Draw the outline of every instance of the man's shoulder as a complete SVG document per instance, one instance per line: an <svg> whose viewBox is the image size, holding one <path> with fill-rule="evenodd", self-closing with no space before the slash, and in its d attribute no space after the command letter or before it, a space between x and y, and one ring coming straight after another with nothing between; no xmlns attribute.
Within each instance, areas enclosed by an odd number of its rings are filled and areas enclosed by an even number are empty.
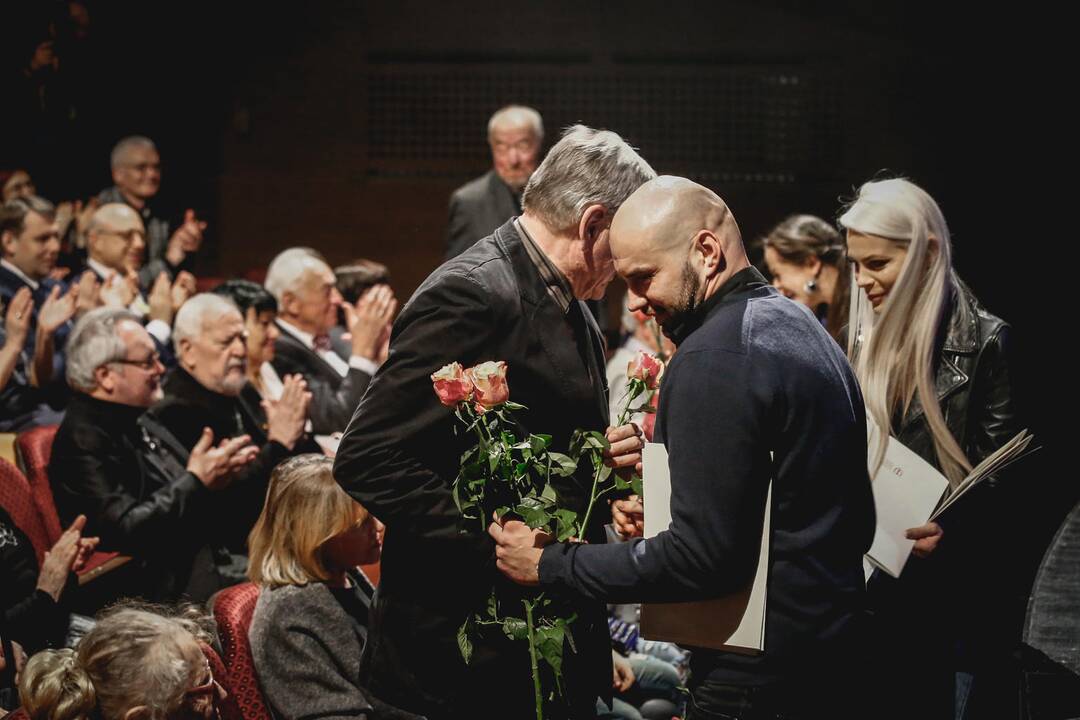
<svg viewBox="0 0 1080 720"><path fill-rule="evenodd" d="M501 228L490 235L480 240L466 251L448 261L432 272L418 288L409 303L428 298L435 299L450 295L470 296L490 303L508 299L517 294L514 267L500 239Z"/></svg>
<svg viewBox="0 0 1080 720"><path fill-rule="evenodd" d="M488 172L467 182L455 189L451 196L453 201L462 202L474 202L487 198L491 193L493 170L489 170Z"/></svg>

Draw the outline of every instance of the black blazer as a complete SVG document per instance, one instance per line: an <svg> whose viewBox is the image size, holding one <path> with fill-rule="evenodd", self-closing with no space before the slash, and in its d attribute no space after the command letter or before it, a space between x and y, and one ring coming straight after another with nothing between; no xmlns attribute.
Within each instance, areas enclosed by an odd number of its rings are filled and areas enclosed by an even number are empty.
<svg viewBox="0 0 1080 720"><path fill-rule="evenodd" d="M281 444L267 439L265 414L261 407L258 392L249 382L238 397L228 397L205 388L183 368L178 367L169 372L163 384L164 398L148 411L148 415L167 429L189 453L198 441L204 427L211 427L216 444L227 438L248 434L260 451L255 459L234 477L230 484L233 489L233 508L236 514L229 521L228 539L230 547L243 553L248 533L260 514L273 467L294 453ZM298 440L296 451L318 451L315 447Z"/></svg>
<svg viewBox="0 0 1080 720"><path fill-rule="evenodd" d="M521 212L519 202L509 187L502 181L493 169L455 190L449 201L449 219L446 244L446 259L450 260L466 250L479 240L488 236L508 220Z"/></svg>
<svg viewBox="0 0 1080 720"><path fill-rule="evenodd" d="M275 354L272 365L282 378L288 374L301 374L305 379L312 397L308 412L314 434L330 434L344 429L368 386L372 376L361 370L350 367L348 372L343 378L331 365L289 333L286 329L281 328L279 337L275 343Z"/></svg>
<svg viewBox="0 0 1080 720"><path fill-rule="evenodd" d="M380 582L362 680L386 702L432 717L477 716L478 707L489 707L501 717L527 717L531 710L532 694L525 646L496 636L476 645L470 666L464 664L455 639L460 626L483 603L494 583L505 583L495 567L492 540L473 522L466 526L452 498L450 484L457 473L459 457L471 440L455 433L453 413L438 403L429 375L454 360L468 367L486 360L506 360L511 399L529 407L517 415L531 432L552 434L554 449L565 452L574 428L602 430L608 425L602 344L594 320L577 300L578 336L589 349L581 351L571 322L548 293L513 224L508 222L460 256L442 265L417 290L394 323L390 356L376 374L341 443L335 462L335 478L349 493L387 525ZM611 688L610 650L603 605L580 604L574 627L577 654L567 649L563 666L569 692L583 710ZM591 485L591 477L563 478L558 488L565 504L583 512ZM601 512L586 537L603 542Z"/></svg>

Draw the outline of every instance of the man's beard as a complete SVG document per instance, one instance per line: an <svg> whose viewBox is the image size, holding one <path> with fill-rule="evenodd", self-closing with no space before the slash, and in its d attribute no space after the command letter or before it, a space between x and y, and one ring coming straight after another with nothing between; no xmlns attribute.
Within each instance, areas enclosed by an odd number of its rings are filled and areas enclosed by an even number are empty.
<svg viewBox="0 0 1080 720"><path fill-rule="evenodd" d="M698 307L697 296L701 286L701 279L694 270L688 258L684 265L681 280L682 280L678 302L667 309L668 319L661 325L665 335L672 338L677 329L685 326L695 313Z"/></svg>

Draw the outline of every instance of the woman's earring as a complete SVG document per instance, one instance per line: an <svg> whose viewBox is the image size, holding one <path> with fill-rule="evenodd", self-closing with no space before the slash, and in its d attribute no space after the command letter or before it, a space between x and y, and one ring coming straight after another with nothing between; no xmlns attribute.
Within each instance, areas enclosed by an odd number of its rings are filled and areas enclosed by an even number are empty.
<svg viewBox="0 0 1080 720"><path fill-rule="evenodd" d="M816 279L810 279L805 282L804 287L804 291L808 293L812 293L816 291L818 286Z"/></svg>

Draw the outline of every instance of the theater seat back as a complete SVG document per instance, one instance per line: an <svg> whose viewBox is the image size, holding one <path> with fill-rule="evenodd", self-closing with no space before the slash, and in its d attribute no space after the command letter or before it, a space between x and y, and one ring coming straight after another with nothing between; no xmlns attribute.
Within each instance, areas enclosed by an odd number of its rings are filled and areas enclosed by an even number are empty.
<svg viewBox="0 0 1080 720"><path fill-rule="evenodd" d="M214 599L213 612L222 645L229 683L226 689L235 699L243 720L272 720L271 713L258 685L248 634L260 589L252 583L244 583L220 591Z"/></svg>
<svg viewBox="0 0 1080 720"><path fill-rule="evenodd" d="M50 540L50 546L59 539L62 529L57 513L47 471L51 456L51 448L58 429L58 425L50 425L36 428L19 433L15 441L17 456L30 486L33 498Z"/></svg>

